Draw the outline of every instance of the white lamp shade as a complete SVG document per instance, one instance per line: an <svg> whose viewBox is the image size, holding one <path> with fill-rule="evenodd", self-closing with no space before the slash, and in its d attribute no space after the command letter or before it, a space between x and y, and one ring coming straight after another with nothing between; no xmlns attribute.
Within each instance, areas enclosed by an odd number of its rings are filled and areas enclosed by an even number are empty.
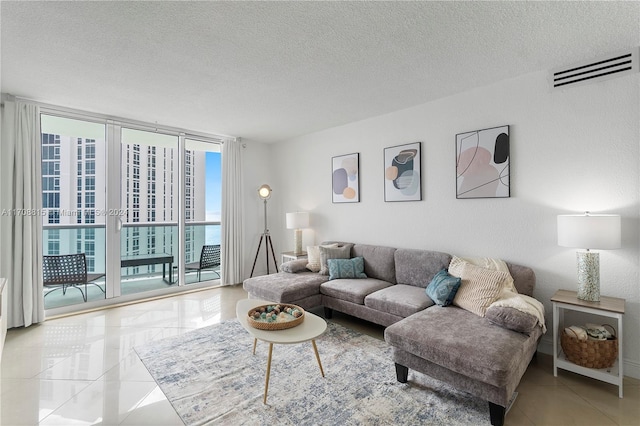
<svg viewBox="0 0 640 426"><path fill-rule="evenodd" d="M621 219L619 215L560 215L557 217L558 239L558 246L588 249L616 249L621 247Z"/></svg>
<svg viewBox="0 0 640 426"><path fill-rule="evenodd" d="M300 229L309 227L309 212L294 212L292 213L286 213L286 227L289 229Z"/></svg>

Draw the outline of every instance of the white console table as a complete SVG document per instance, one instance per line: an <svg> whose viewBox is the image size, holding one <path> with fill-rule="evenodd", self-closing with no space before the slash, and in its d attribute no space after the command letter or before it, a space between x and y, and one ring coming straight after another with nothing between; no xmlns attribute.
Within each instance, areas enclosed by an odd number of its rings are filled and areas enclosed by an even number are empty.
<svg viewBox="0 0 640 426"><path fill-rule="evenodd" d="M557 378L557 369L559 368L619 386L619 397L623 399L623 318L625 307L625 299L602 296L600 302L590 302L577 299L577 292L566 290L558 290L551 299L553 306L553 338L554 352L553 356L554 366L554 374ZM611 368L603 369L593 369L580 366L567 360L559 344L559 334L566 326L564 322L564 310L587 313L617 319L618 357Z"/></svg>
<svg viewBox="0 0 640 426"><path fill-rule="evenodd" d="M299 254L296 254L292 251L288 251L290 252L285 252L281 253L281 259L282 263L284 263L290 261L301 259L306 259L307 257L307 252L303 252Z"/></svg>

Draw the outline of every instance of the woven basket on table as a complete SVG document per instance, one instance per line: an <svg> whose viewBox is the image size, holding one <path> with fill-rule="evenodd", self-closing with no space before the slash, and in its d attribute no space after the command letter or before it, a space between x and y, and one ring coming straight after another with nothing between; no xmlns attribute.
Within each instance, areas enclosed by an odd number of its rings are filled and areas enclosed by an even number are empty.
<svg viewBox="0 0 640 426"><path fill-rule="evenodd" d="M299 310L302 315L296 318L283 322L267 322L260 320L256 320L251 317L251 312L261 309L271 305L265 305L256 307L248 311L248 324L255 328L263 330L282 330L291 328L296 326L300 324L304 321L305 313L304 309L299 306L291 304L278 304L283 309L290 308Z"/></svg>
<svg viewBox="0 0 640 426"><path fill-rule="evenodd" d="M618 341L615 335L615 330L609 324L604 325L612 328L614 337L610 340L579 340L576 336L568 334L566 330L561 333L561 346L567 359L572 362L583 367L599 369L612 367L618 355Z"/></svg>

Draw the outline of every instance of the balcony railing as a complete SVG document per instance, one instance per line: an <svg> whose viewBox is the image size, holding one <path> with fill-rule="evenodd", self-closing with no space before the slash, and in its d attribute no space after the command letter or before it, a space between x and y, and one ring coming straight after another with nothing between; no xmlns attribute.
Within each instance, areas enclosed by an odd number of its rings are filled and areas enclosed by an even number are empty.
<svg viewBox="0 0 640 426"><path fill-rule="evenodd" d="M120 247L121 259L120 280L120 293L124 295L166 288L175 285L178 278L178 247L179 239L177 223L166 222L156 223L129 223L122 225ZM87 273L106 273L106 232L104 224L45 224L43 228L43 255L83 253L87 256ZM198 261L203 245L220 244L220 222L208 221L204 222L189 222L185 227L185 263ZM45 309L85 302L80 293L69 290L63 296L62 292L53 292L45 298ZM106 295L94 286L89 286L87 301L103 299ZM202 281L219 278L217 274L205 270L200 277ZM198 283L198 275L194 272L186 275L185 284ZM95 281L105 289L105 277Z"/></svg>

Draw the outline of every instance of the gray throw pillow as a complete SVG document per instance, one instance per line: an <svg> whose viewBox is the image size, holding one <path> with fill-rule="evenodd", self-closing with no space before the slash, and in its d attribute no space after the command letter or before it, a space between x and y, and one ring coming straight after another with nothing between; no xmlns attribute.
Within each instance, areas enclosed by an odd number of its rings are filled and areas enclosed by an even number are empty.
<svg viewBox="0 0 640 426"><path fill-rule="evenodd" d="M286 262L281 265L281 269L283 272L294 273L306 271L308 270L306 266L307 264L307 259L299 259Z"/></svg>
<svg viewBox="0 0 640 426"><path fill-rule="evenodd" d="M321 264L321 268L318 274L325 275L329 275L328 259L351 259L351 245L344 245L346 246L332 248L321 246L320 245Z"/></svg>
<svg viewBox="0 0 640 426"><path fill-rule="evenodd" d="M484 316L493 324L519 332L524 333L529 333L538 325L538 320L535 316L510 307L506 307L492 306L487 309Z"/></svg>

